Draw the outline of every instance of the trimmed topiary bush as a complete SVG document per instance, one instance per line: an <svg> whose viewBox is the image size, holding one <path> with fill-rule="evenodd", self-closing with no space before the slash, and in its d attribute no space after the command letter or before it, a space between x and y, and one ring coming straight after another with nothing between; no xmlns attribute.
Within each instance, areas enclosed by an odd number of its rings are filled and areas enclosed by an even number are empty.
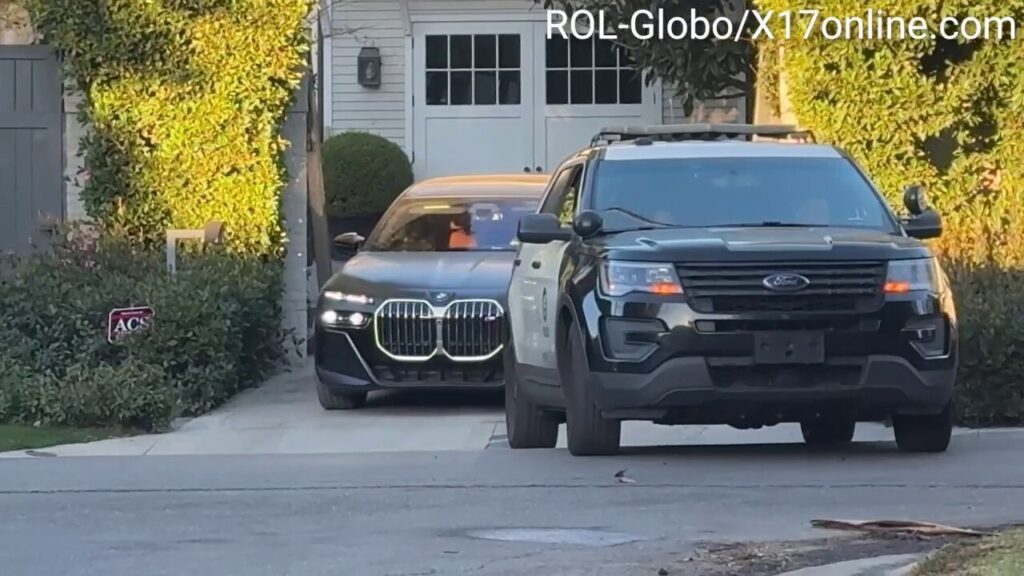
<svg viewBox="0 0 1024 576"><path fill-rule="evenodd" d="M328 215L334 218L345 218L379 214L385 211L397 196L413 182L413 173L408 157L399 146L380 136L359 132L350 132L331 137L324 142L322 152L327 211Z"/></svg>

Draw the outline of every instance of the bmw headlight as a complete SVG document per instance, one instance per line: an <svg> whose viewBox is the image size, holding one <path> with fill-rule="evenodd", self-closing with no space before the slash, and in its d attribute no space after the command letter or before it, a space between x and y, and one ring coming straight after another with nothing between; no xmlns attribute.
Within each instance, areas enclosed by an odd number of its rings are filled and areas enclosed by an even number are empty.
<svg viewBox="0 0 1024 576"><path fill-rule="evenodd" d="M674 267L670 264L612 261L603 262L601 273L602 291L611 296L622 296L634 292L664 295L673 295L682 294L683 290Z"/></svg>
<svg viewBox="0 0 1024 576"><path fill-rule="evenodd" d="M320 318L321 322L326 326L334 328L343 327L348 327L359 328L365 326L369 320L369 315L359 312L340 312L332 309L328 309L321 313Z"/></svg>
<svg viewBox="0 0 1024 576"><path fill-rule="evenodd" d="M890 294L900 294L917 291L928 291L936 293L940 292L937 264L934 258L922 258L924 259L901 260L888 261L888 270L885 285L885 293Z"/></svg>
<svg viewBox="0 0 1024 576"><path fill-rule="evenodd" d="M347 293L336 291L324 291L323 296L326 300L356 304L365 305L374 303L374 299L368 295Z"/></svg>

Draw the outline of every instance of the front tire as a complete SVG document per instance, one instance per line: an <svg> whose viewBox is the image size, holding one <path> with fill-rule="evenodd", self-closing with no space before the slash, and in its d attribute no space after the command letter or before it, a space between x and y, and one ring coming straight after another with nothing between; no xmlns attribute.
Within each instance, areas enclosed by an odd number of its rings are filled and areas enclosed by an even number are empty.
<svg viewBox="0 0 1024 576"><path fill-rule="evenodd" d="M804 440L807 445L817 447L835 447L850 443L854 437L856 426L856 420L849 417L838 417L801 422L801 429Z"/></svg>
<svg viewBox="0 0 1024 576"><path fill-rule="evenodd" d="M366 404L367 392L349 392L341 393L332 391L328 386L318 380L317 385L317 395L321 406L326 410L350 410L362 408Z"/></svg>
<svg viewBox="0 0 1024 576"><path fill-rule="evenodd" d="M947 405L942 412L936 415L893 415L893 425L896 442L899 449L905 452L926 453L936 453L946 451L951 441L953 422L951 405Z"/></svg>
<svg viewBox="0 0 1024 576"><path fill-rule="evenodd" d="M515 357L515 352L510 338L509 343L504 353L504 373L505 377L504 400L507 436L510 447L516 449L554 448L557 443L559 423L555 416L539 407L527 398L521 389Z"/></svg>
<svg viewBox="0 0 1024 576"><path fill-rule="evenodd" d="M591 456L612 455L619 451L621 439L621 421L604 418L594 400L587 376L588 370L582 339L574 325L569 327L565 346L566 362L559 362L563 367L561 376L566 397L566 424L568 450L575 456Z"/></svg>

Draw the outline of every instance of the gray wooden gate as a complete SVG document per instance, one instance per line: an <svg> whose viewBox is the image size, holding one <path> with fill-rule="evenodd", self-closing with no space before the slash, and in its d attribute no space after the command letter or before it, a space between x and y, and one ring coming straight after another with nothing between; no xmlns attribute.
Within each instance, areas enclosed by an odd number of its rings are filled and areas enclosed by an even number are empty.
<svg viewBox="0 0 1024 576"><path fill-rule="evenodd" d="M45 245L47 239L50 222L64 220L62 89L59 60L52 49L44 46L0 46L0 250L25 254L37 245Z"/></svg>

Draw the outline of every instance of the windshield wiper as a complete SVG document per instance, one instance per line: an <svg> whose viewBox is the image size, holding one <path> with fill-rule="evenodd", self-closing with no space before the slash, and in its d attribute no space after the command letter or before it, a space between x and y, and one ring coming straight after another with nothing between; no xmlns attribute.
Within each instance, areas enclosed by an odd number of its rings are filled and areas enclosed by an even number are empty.
<svg viewBox="0 0 1024 576"><path fill-rule="evenodd" d="M625 215L631 218L654 226L659 228L672 227L672 224L656 221L624 208L618 207L611 207L603 210L603 212L609 212L614 211Z"/></svg>

